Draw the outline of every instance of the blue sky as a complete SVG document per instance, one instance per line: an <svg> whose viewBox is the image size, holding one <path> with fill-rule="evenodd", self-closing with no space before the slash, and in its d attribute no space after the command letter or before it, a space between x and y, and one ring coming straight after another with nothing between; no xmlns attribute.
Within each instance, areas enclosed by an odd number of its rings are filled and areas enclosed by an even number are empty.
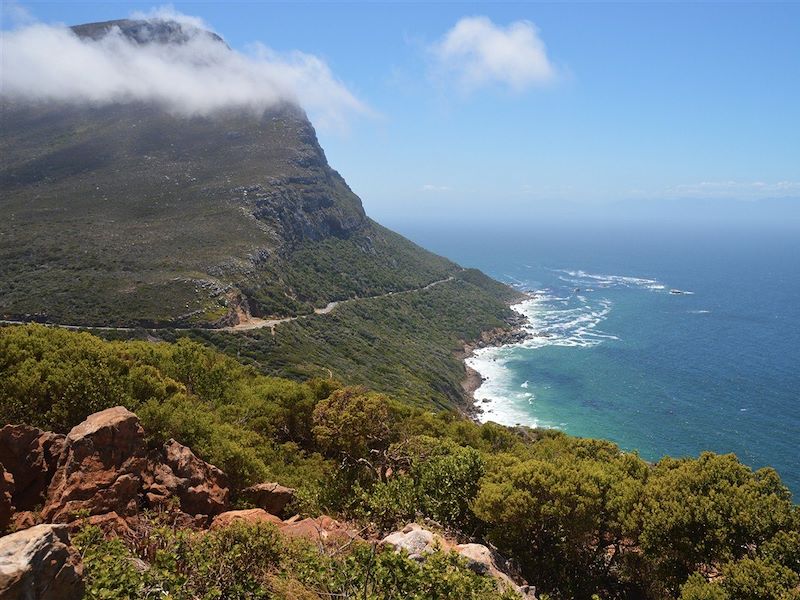
<svg viewBox="0 0 800 600"><path fill-rule="evenodd" d="M319 136L332 165L340 171L376 217L395 221L411 214L436 220L464 212L488 218L499 213L525 215L624 202L653 203L672 199L728 201L800 197L800 4L691 3L313 3L173 3L179 12L200 17L239 51L258 41L279 52L297 50L317 56L368 110L348 115L344 126L319 127ZM156 3L28 2L4 3L4 29L21 7L39 21L72 24L118 18L156 7ZM459 41L452 38L455 26L469 17L482 17L478 29ZM548 74L528 69L541 42ZM516 22L523 38L509 41L512 56L503 53L505 37ZM448 34L456 48L449 54L444 50ZM475 52L490 52L476 67Z"/></svg>

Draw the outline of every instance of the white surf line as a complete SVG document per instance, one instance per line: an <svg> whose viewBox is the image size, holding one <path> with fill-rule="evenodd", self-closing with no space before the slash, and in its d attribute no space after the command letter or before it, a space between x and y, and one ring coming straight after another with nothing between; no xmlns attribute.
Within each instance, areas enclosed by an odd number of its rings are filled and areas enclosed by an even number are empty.
<svg viewBox="0 0 800 600"><path fill-rule="evenodd" d="M132 332L140 330L151 331L167 330L176 331L211 331L238 332L247 331L269 327L274 335L276 327L283 323L307 318L311 316L329 314L338 306L347 303L363 300L369 300L376 299L428 290L438 285L455 280L454 275L447 278L435 281L422 287L408 290L395 291L373 296L349 298L344 300L329 302L324 308L315 308L312 314L301 315L272 319L253 318L245 322L233 326L218 328L188 327L122 327L78 325L46 323L38 323L45 326L73 330L90 330ZM34 321L0 320L0 324L15 325L23 325L37 322Z"/></svg>

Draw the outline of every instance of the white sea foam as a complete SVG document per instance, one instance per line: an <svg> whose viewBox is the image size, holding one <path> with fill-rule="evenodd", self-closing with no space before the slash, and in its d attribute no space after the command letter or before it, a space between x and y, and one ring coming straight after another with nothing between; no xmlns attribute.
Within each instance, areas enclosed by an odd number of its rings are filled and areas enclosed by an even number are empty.
<svg viewBox="0 0 800 600"><path fill-rule="evenodd" d="M530 405L534 399L533 394L526 392L514 394L510 399L507 390L508 370L505 366L506 362L511 356L513 351L508 347L489 347L477 350L466 362L468 366L480 372L485 381L474 393L477 406L483 411L478 418L483 422L492 421L506 425L512 425L522 424L530 426L537 426L537 420L531 416Z"/></svg>
<svg viewBox="0 0 800 600"><path fill-rule="evenodd" d="M581 286L586 286L590 284L597 285L602 288L613 287L637 287L654 291L661 291L666 289L666 285L655 279L628 276L616 275L595 274L580 270L565 270L557 269L553 272L563 274L558 277L563 281L572 285Z"/></svg>
<svg viewBox="0 0 800 600"><path fill-rule="evenodd" d="M613 309L612 301L603 295L603 290L615 288L667 292L667 285L653 278L590 273L582 270L553 270L557 278L566 284L555 289L536 289L533 296L511 307L528 318L525 327L532 337L521 342L501 347L484 348L476 351L467 361L469 366L480 373L485 380L475 393L476 403L483 411L480 420L491 420L509 425L520 423L535 426L539 423L532 414L531 405L535 405L536 399L532 392L536 385L535 381L526 380L522 383L514 380L515 372L510 361L525 361L525 353L547 347L589 348L619 340L615 334L601 330L601 325ZM524 282L510 275L506 275L515 287L524 286Z"/></svg>
<svg viewBox="0 0 800 600"><path fill-rule="evenodd" d="M525 328L531 335L530 339L504 346L478 349L467 361L467 365L481 373L484 380L482 384L475 392L476 405L484 411L479 418L483 421L494 421L508 425L523 424L536 427L539 423L530 410L536 399L530 387L536 383L528 380L521 383L513 381L514 369L507 363L519 358L519 354L550 346L587 348L618 339L615 335L602 331L599 327L612 310L612 303L609 299L598 296L579 296L563 297L548 289L535 290L535 295L511 307L529 320Z"/></svg>

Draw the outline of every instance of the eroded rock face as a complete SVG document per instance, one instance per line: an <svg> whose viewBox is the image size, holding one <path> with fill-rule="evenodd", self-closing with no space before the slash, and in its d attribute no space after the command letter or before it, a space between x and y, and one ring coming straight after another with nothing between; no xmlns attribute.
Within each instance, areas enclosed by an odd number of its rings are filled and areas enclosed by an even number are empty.
<svg viewBox="0 0 800 600"><path fill-rule="evenodd" d="M7 600L79 600L83 597L82 566L78 552L71 547L66 525L39 525L0 538L0 598Z"/></svg>
<svg viewBox="0 0 800 600"><path fill-rule="evenodd" d="M14 488L14 479L12 474L6 471L2 463L0 463L0 534L8 529L11 522L14 508L12 503L12 499Z"/></svg>
<svg viewBox="0 0 800 600"><path fill-rule="evenodd" d="M129 540L133 540L135 536L133 526L135 527L138 521L138 517L130 517L126 520L121 517L115 512L103 514L90 516L84 519L78 519L68 524L71 533L78 533L86 525L98 527L107 537L118 537Z"/></svg>
<svg viewBox="0 0 800 600"><path fill-rule="evenodd" d="M218 468L200 459L187 447L174 440L169 440L164 447L164 464L157 474L156 479L169 493L178 497L183 511L192 515L214 515L227 511L229 504L229 492L227 476Z"/></svg>
<svg viewBox="0 0 800 600"><path fill-rule="evenodd" d="M13 425L9 424L0 429L0 461L13 476L15 481L14 504L18 511L31 510L44 503L47 490L51 481L64 444L65 436L24 425Z"/></svg>
<svg viewBox="0 0 800 600"><path fill-rule="evenodd" d="M294 489L285 487L275 482L266 482L252 486L241 491L241 497L256 506L274 515L282 515L285 507L294 499L295 493Z"/></svg>
<svg viewBox="0 0 800 600"><path fill-rule="evenodd" d="M7 425L0 432L0 455L4 460L0 478L0 527L7 528L12 520L16 527L28 527L38 522L70 523L80 517L99 515L114 515L112 522L128 520L143 508L169 508L172 512L179 506L189 521L196 515L213 516L229 509L228 479L222 471L197 457L189 448L171 439L160 451L148 452L143 431L136 415L120 406L93 414L71 430L66 437L22 425ZM30 511L37 506L43 506L40 514Z"/></svg>
<svg viewBox="0 0 800 600"><path fill-rule="evenodd" d="M120 406L104 410L89 416L85 421L73 428L67 436L54 475L47 492L47 499L42 514L43 520L50 522L69 522L79 514L86 511L91 515L115 512L122 516L134 514L139 510L137 502L142 484L142 474L147 465L144 433L135 414Z"/></svg>

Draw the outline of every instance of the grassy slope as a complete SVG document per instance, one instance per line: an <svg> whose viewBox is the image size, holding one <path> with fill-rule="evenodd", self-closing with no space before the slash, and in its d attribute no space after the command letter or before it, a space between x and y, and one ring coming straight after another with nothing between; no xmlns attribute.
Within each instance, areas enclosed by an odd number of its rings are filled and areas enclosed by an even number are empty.
<svg viewBox="0 0 800 600"><path fill-rule="evenodd" d="M268 329L236 334L206 331L196 334L205 341L243 360L251 361L268 373L297 378L332 375L349 384L364 384L418 406L452 407L463 399L461 383L465 376L464 364L454 353L463 348L463 340L475 339L482 331L503 325L511 313L506 303L515 297L514 292L477 271L469 270L457 274L455 280L422 291L376 299L366 299L340 306L330 314L315 316L281 325L273 337Z"/></svg>
<svg viewBox="0 0 800 600"><path fill-rule="evenodd" d="M146 105L88 109L49 106L23 107L0 104L0 208L5 218L0 221L0 318L37 318L63 324L161 327L211 325L243 299L253 316L307 315L329 302L415 289L459 273L459 281L414 294L356 302L339 307L334 313L282 325L274 339L268 330L233 335L212 331L199 334L219 348L254 360L264 371L296 377L333 372L343 380L394 393L414 404L450 405L460 400L464 367L452 353L483 330L504 324L510 289L429 252L367 218L358 198L328 165L309 122L297 109L281 108L260 118L238 113L209 118L178 119Z"/></svg>
<svg viewBox="0 0 800 600"><path fill-rule="evenodd" d="M245 296L254 315L301 314L332 300L416 287L446 276L457 267L367 219L359 199L329 165L304 114L287 107L258 119L246 114L229 114L211 118L180 119L146 106L105 107L90 109L44 106L22 108L4 103L0 107L0 210L0 314L12 318L33 315L58 323L96 325L210 324L226 313L231 296Z"/></svg>

